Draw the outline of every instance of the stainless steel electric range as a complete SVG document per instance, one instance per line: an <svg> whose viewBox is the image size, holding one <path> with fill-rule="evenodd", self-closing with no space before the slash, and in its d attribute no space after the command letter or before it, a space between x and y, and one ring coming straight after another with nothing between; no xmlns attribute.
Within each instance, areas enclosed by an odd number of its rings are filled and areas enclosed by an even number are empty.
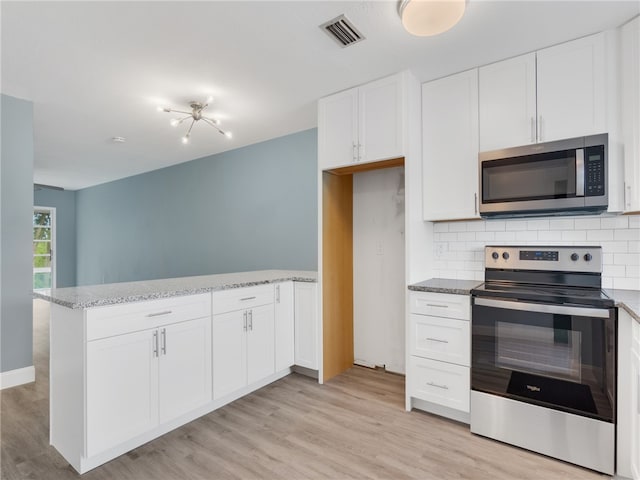
<svg viewBox="0 0 640 480"><path fill-rule="evenodd" d="M600 247L487 246L485 250L485 283L472 291L472 342L470 423L472 432L609 474L614 474L616 403L616 313L613 301L601 291L602 252Z"/></svg>

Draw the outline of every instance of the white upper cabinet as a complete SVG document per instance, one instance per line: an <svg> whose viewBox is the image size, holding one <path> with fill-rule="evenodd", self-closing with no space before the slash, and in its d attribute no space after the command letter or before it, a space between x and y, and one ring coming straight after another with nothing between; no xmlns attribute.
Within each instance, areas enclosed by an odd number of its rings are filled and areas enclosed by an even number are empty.
<svg viewBox="0 0 640 480"><path fill-rule="evenodd" d="M361 162L370 162L400 157L404 155L404 147L405 87L407 71L320 99L318 103L318 161L320 170L346 166Z"/></svg>
<svg viewBox="0 0 640 480"><path fill-rule="evenodd" d="M538 51L537 60L538 141L543 142L607 132L605 65L605 35L601 33Z"/></svg>
<svg viewBox="0 0 640 480"><path fill-rule="evenodd" d="M480 133L480 151L494 150L510 146L530 144L536 142L536 64L535 53L531 53L479 68L479 111Z"/></svg>
<svg viewBox="0 0 640 480"><path fill-rule="evenodd" d="M478 218L478 70L474 69L468 71L423 84L422 89L423 145L423 214L426 221Z"/></svg>
<svg viewBox="0 0 640 480"><path fill-rule="evenodd" d="M342 165L347 165L357 161L358 127L358 89L354 88L319 100L318 107L318 146L319 164L321 169Z"/></svg>
<svg viewBox="0 0 640 480"><path fill-rule="evenodd" d="M607 132L605 37L604 33L600 33L479 68L480 151L484 151L543 142Z"/></svg>
<svg viewBox="0 0 640 480"><path fill-rule="evenodd" d="M622 100L621 104L622 114L622 134L624 146L624 211L629 212L640 211L640 16L621 27L621 87Z"/></svg>

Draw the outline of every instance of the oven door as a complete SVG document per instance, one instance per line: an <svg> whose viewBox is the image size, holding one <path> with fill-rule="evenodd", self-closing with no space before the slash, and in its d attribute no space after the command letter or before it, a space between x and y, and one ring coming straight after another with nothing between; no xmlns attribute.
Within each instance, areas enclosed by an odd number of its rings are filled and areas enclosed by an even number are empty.
<svg viewBox="0 0 640 480"><path fill-rule="evenodd" d="M614 423L615 419L616 330L615 309L532 303L495 298L474 297L472 312L472 352L471 389Z"/></svg>

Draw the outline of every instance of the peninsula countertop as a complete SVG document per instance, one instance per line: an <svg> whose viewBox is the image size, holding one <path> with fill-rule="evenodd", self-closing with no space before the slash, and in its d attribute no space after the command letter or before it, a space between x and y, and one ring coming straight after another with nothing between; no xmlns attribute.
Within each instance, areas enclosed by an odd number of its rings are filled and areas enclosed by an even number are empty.
<svg viewBox="0 0 640 480"><path fill-rule="evenodd" d="M35 297L72 309L81 309L187 295L287 281L310 282L317 282L317 272L313 271L278 270L264 270L260 271L241 272L151 280L53 289L49 292L34 292Z"/></svg>

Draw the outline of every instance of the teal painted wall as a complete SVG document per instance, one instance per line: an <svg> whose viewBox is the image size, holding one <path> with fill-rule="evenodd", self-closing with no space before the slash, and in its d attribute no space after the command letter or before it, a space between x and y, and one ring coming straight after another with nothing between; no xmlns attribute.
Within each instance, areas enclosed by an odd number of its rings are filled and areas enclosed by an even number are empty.
<svg viewBox="0 0 640 480"><path fill-rule="evenodd" d="M312 129L193 161L81 190L76 192L77 266L77 285L97 284L205 274L266 269L317 269L317 129Z"/></svg>
<svg viewBox="0 0 640 480"><path fill-rule="evenodd" d="M1 128L0 175L0 371L4 372L33 365L32 344L32 250L33 232L32 227L34 142L33 137L33 107L31 102L0 94Z"/></svg>
<svg viewBox="0 0 640 480"><path fill-rule="evenodd" d="M76 285L76 191L64 191L48 189L34 190L34 206L47 207L56 207L56 224L55 228L56 236L56 249L55 253L56 259L56 287L59 288L72 286Z"/></svg>

